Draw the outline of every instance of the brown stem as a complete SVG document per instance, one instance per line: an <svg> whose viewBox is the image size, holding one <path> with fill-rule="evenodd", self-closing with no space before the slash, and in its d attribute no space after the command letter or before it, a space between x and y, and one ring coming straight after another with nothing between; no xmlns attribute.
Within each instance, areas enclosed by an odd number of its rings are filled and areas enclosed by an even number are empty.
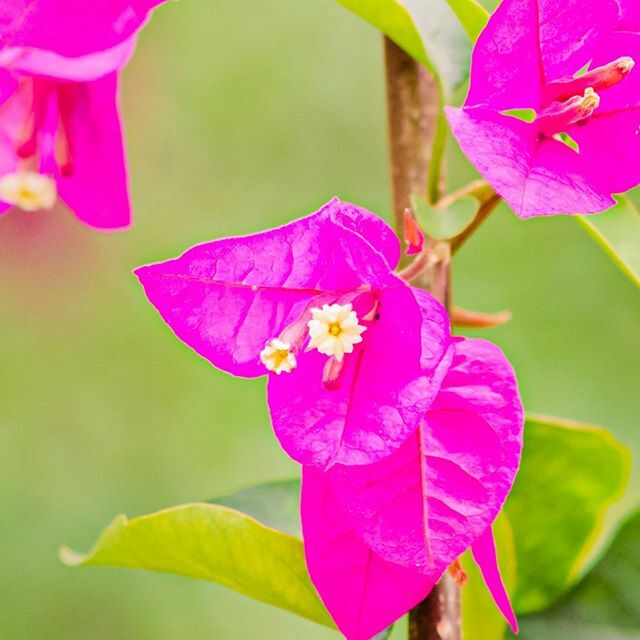
<svg viewBox="0 0 640 640"><path fill-rule="evenodd" d="M391 170L395 227L399 237L403 240L403 215L405 208L411 207L411 195L427 195L428 187L429 164L432 156L432 146L436 131L439 103L437 86L432 75L390 40L385 37L385 55ZM459 587L447 573L434 588L428 597L411 611L409 617L409 640L461 640ZM428 261L420 282L421 286L429 290L448 308L450 304L451 276L450 244L428 240L425 249Z"/></svg>
<svg viewBox="0 0 640 640"><path fill-rule="evenodd" d="M445 572L440 581L425 600L411 610L409 617L409 640L461 640L460 603L459 586L449 572Z"/></svg>
<svg viewBox="0 0 640 640"><path fill-rule="evenodd" d="M403 216L405 208L411 208L411 195L427 195L429 168L436 129L439 105L437 84L430 73L395 44L392 40L385 38L385 56L387 87L387 110L389 130L389 142L393 191L394 218L396 231L404 245L403 232Z"/></svg>

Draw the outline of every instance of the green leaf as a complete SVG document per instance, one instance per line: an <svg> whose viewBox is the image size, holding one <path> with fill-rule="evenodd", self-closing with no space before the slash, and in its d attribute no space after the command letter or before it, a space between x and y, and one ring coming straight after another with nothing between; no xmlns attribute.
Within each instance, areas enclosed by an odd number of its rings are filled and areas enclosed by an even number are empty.
<svg viewBox="0 0 640 640"><path fill-rule="evenodd" d="M465 229L475 218L479 204L477 199L473 197L466 197L456 200L444 210L431 205L423 196L412 196L411 201L413 210L419 223L426 234L437 240L445 240L455 237Z"/></svg>
<svg viewBox="0 0 640 640"><path fill-rule="evenodd" d="M526 423L522 464L506 506L506 512L513 528L518 566L518 581L514 601L516 612L523 613L538 611L553 602L577 580L586 558L601 532L605 511L622 493L630 473L630 453L609 432L601 428L547 418L529 416Z"/></svg>
<svg viewBox="0 0 640 640"><path fill-rule="evenodd" d="M609 256L636 285L640 286L640 213L629 197L625 195L616 196L617 205L609 210L600 214L575 217L601 246Z"/></svg>
<svg viewBox="0 0 640 640"><path fill-rule="evenodd" d="M241 491L228 496L221 497L210 501L212 503L229 507L252 517L265 525L293 536L301 537L301 528L299 511L300 487L299 478L264 483Z"/></svg>
<svg viewBox="0 0 640 640"><path fill-rule="evenodd" d="M386 640L390 637L394 627L393 625L392 625L388 627L388 628L372 637L371 640Z"/></svg>
<svg viewBox="0 0 640 640"><path fill-rule="evenodd" d="M486 25L490 15L486 9L475 0L447 0L448 4L450 5L464 29L471 42L474 43Z"/></svg>
<svg viewBox="0 0 640 640"><path fill-rule="evenodd" d="M638 595L638 584L640 580L640 555L637 550L640 537L640 511L637 511L622 527L604 556L587 576L559 603L546 612L522 619L521 639L526 640L631 640L640 640L640 599Z"/></svg>
<svg viewBox="0 0 640 640"><path fill-rule="evenodd" d="M211 580L272 605L283 608L328 626L333 626L308 577L301 540L275 530L276 526L293 534L299 533L298 503L300 487L298 479L268 483L216 500L226 505L196 504L173 508L129 521L120 515L85 557L63 549L62 560L71 565L118 566L171 572L190 577ZM622 490L629 472L628 451L603 429L566 423L556 419L528 417L525 433L525 446L521 469L506 507L514 537L509 536L507 519L503 516L495 524L501 566L508 589L513 583L513 543L519 571L514 603L518 613L540 609L566 591L577 576L601 526L604 511ZM492 639L504 626L475 569L465 557L462 563L470 578L465 597L466 637Z"/></svg>
<svg viewBox="0 0 640 640"><path fill-rule="evenodd" d="M251 517L224 506L197 503L172 508L128 521L125 516L118 516L104 532L90 553L83 555L75 553L66 548L61 551L61 558L66 564L74 566L103 566L137 568L174 573L188 577L213 581L270 605L282 608L329 627L334 627L308 576L301 540L275 530L260 523Z"/></svg>
<svg viewBox="0 0 640 640"><path fill-rule="evenodd" d="M484 583L482 576L468 550L461 559L461 565L468 578L467 584L461 589L463 640L502 640L507 624L504 618L496 606ZM502 513L493 525L499 564L503 580L508 593L512 594L516 581L516 561L515 548L512 529L506 515Z"/></svg>
<svg viewBox="0 0 640 640"><path fill-rule="evenodd" d="M410 55L432 71L448 96L458 87L466 81L469 75L471 46L470 37L473 41L488 19L488 13L474 0L336 0L341 4L376 27L393 40Z"/></svg>

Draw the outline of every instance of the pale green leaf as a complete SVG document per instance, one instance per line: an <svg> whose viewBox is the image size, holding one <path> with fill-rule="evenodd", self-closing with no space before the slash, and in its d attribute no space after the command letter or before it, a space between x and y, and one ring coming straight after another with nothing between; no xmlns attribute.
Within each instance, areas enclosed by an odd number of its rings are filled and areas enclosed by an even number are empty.
<svg viewBox="0 0 640 640"><path fill-rule="evenodd" d="M445 240L455 237L465 229L475 218L479 204L477 199L472 197L465 197L455 200L444 210L431 205L423 196L412 196L411 201L413 210L419 223L428 236L437 240Z"/></svg>
<svg viewBox="0 0 640 640"><path fill-rule="evenodd" d="M622 526L606 553L588 575L564 598L550 609L537 615L526 617L522 620L522 632L520 637L524 640L640 640L640 598L638 594L638 585L640 581L640 555L637 550L640 539L640 510Z"/></svg>
<svg viewBox="0 0 640 640"><path fill-rule="evenodd" d="M475 0L447 0L463 27L471 42L475 42L486 25L489 18L489 14L486 9Z"/></svg>
<svg viewBox="0 0 640 640"><path fill-rule="evenodd" d="M522 464L506 506L506 512L514 532L518 570L518 578L514 604L517 613L537 611L552 603L579 578L587 557L602 530L603 519L607 508L620 497L628 479L630 468L629 451L604 429L550 418L529 416L526 423Z"/></svg>
<svg viewBox="0 0 640 640"><path fill-rule="evenodd" d="M507 624L503 616L496 606L484 583L481 573L473 560L470 552L466 552L461 559L461 565L467 575L468 581L461 591L462 617L463 636L465 640L502 640ZM503 512L493 525L493 529L501 574L508 593L513 593L516 581L516 557L512 529L506 516Z"/></svg>
<svg viewBox="0 0 640 640"><path fill-rule="evenodd" d="M104 532L90 553L85 555L77 554L65 548L60 555L67 565L126 567L174 573L188 577L212 581L268 604L287 610L324 625L333 627L333 623L320 600L308 576L301 540L275 530L260 523L251 517L224 506L197 503L176 507L130 520L123 516L118 516Z"/></svg>
<svg viewBox="0 0 640 640"><path fill-rule="evenodd" d="M609 210L600 214L575 217L596 240L609 256L636 285L640 286L640 213L629 197L625 195L616 196L617 205Z"/></svg>
<svg viewBox="0 0 640 640"><path fill-rule="evenodd" d="M479 30L487 18L486 12L473 0L336 0L341 4L377 28L393 40L410 55L432 71L448 96L467 80L469 75L471 44L469 38Z"/></svg>

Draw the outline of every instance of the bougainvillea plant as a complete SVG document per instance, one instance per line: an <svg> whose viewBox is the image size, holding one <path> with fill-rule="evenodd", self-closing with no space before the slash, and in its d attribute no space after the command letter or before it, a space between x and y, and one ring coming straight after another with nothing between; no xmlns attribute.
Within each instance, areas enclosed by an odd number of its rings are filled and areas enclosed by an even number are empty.
<svg viewBox="0 0 640 640"><path fill-rule="evenodd" d="M400 242L380 219L360 208L334 200L311 216L257 235L220 240L196 247L176 260L144 267L136 271L148 296L177 335L214 364L239 376L269 375L268 399L274 430L285 450L305 467L302 497L302 526L310 574L331 615L348 638L364 640L381 631L425 597L449 565L473 545L491 545L491 525L510 490L519 462L524 418L513 372L499 350L488 342L451 339L445 309L430 293L411 287L389 270L398 262ZM516 624L507 600L499 600L515 630ZM490 588L503 599L504 587L491 581ZM496 569L481 563L486 575L499 575ZM479 557L495 560L495 554L485 553Z"/></svg>
<svg viewBox="0 0 640 640"><path fill-rule="evenodd" d="M596 429L568 428L557 420L525 418L514 371L502 351L488 340L456 336L455 327L489 328L507 319L453 307L451 273L453 256L503 200L521 218L554 214L599 214L586 223L632 278L639 280L640 260L625 240L630 234L640 238L640 217L629 197L618 195L640 184L640 70L640 11L635 0L504 0L491 17L473 0L338 0L384 32L395 231L376 215L335 198L315 213L272 230L199 244L176 258L135 269L148 298L181 341L218 368L240 378L267 377L267 402L273 430L284 451L298 463L301 481L288 484L301 513L293 523L272 523L278 497L264 486L244 512L239 497L182 506L128 522L118 517L86 557L64 551L65 562L149 568L209 579L337 629L349 640L387 637L391 625L408 613L411 640L476 640L502 640L507 625L517 634L517 616L545 609L576 581L607 507L623 486L628 463L619 446ZM118 74L133 53L138 32L160 0L79 2L72 0L3 0L0 11L0 214L15 206L27 212L53 208L59 196L83 223L102 230L127 227L131 217L118 104ZM483 178L446 194L442 178L447 121L461 149ZM560 489L570 496L568 533L539 517ZM560 486L594 451L608 459L585 483L595 491ZM468 96L461 107L454 100L469 78ZM533 442L523 447L525 421ZM519 485L516 476L521 465L526 479ZM547 503L535 503L542 491Z"/></svg>
<svg viewBox="0 0 640 640"><path fill-rule="evenodd" d="M122 133L118 108L118 73L133 54L137 33L158 1L133 2L120 0L94 3L80 3L67 0L9 0L0 9L0 214L15 206L27 212L53 208L59 196L83 223L98 229L115 229L128 227L131 215Z"/></svg>

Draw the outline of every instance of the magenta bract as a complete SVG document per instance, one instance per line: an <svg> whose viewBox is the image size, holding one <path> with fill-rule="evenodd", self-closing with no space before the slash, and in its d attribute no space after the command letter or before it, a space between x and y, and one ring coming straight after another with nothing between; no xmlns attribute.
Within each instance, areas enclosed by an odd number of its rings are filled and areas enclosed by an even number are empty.
<svg viewBox="0 0 640 640"><path fill-rule="evenodd" d="M630 0L622 2L622 12L617 0L503 0L480 36L473 52L470 90L462 109L447 108L447 115L454 134L462 149L477 169L521 218L560 213L597 213L615 204L611 194L625 191L640 184L640 164L634 161L640 151L640 72L634 63L640 63L640 22L636 5ZM534 113L533 122L525 122L512 112L531 109Z"/></svg>
<svg viewBox="0 0 640 640"><path fill-rule="evenodd" d="M135 34L144 23L150 11L165 0L104 0L94 1L62 0L3 0L0 10L0 47L17 47L47 50L68 57L78 57L115 47Z"/></svg>
<svg viewBox="0 0 640 640"><path fill-rule="evenodd" d="M307 566L313 582L335 623L348 640L367 640L394 622L427 596L436 582L433 578L411 569L383 560L357 536L344 512L336 499L326 476L322 471L312 467L304 467L303 474L301 509Z"/></svg>
<svg viewBox="0 0 640 640"><path fill-rule="evenodd" d="M299 462L326 468L336 464L365 464L382 459L399 448L416 429L432 401L444 373L442 363L450 341L448 318L442 306L426 293L422 310L411 287L391 272L399 258L399 244L391 229L372 213L335 199L316 213L279 228L250 236L218 240L191 249L178 259L145 267L136 270L149 298L176 335L218 368L238 376L253 377L269 374L268 397L274 429L284 449Z"/></svg>
<svg viewBox="0 0 640 640"><path fill-rule="evenodd" d="M303 531L310 574L329 611L348 638L365 638L385 627L425 596L449 565L470 547L496 603L514 629L517 624L498 571L491 526L511 489L520 461L524 416L513 371L501 351L487 341L457 339L451 349L455 352L441 387L419 430L395 453L377 463L364 466L336 466L326 473L305 469L302 498ZM405 588L384 590L384 581L401 581ZM362 611L361 618L355 619L355 611Z"/></svg>

